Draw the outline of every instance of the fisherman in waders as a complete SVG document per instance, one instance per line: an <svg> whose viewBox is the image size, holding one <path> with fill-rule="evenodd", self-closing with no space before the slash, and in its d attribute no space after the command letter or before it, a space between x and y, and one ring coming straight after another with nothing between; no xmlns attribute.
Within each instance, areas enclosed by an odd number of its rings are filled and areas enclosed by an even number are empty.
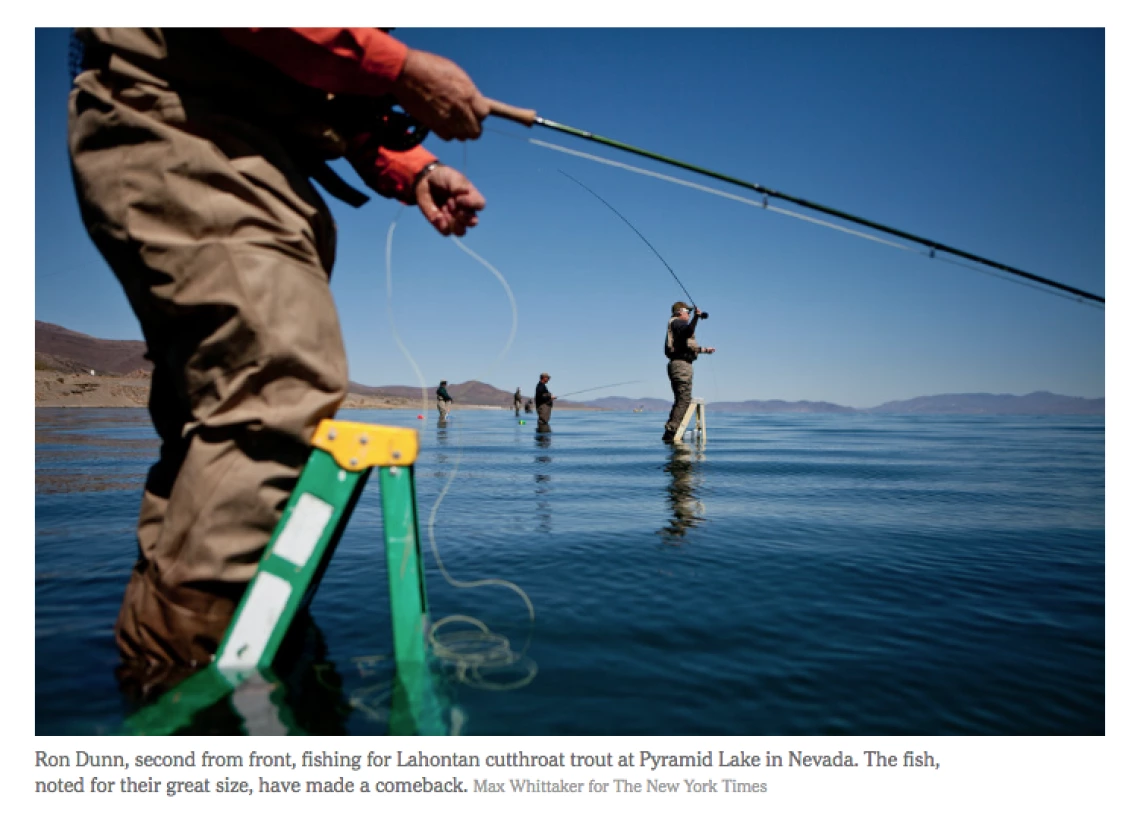
<svg viewBox="0 0 1140 824"><path fill-rule="evenodd" d="M329 281L335 256L336 225L312 178L331 195L357 206L367 199L333 172L325 162L344 156L367 186L386 197L417 206L440 235L464 235L486 202L464 175L404 138L399 109L445 140L477 138L491 106L460 67L443 57L409 48L379 28L141 29L77 29L82 56L69 98L69 153L81 214L89 234L117 277L140 323L154 367L148 407L162 448L146 479L137 527L138 554L114 630L123 662L144 672L208 665L262 556L311 450L310 441L320 420L334 416L349 387L346 355Z"/></svg>
<svg viewBox="0 0 1140 824"><path fill-rule="evenodd" d="M695 306L691 315L689 308L685 303L679 301L673 304L671 317L668 323L664 349L668 362L667 370L675 400L661 440L672 442L689 407L692 397L693 365L699 354L712 354L716 348L702 348L696 343L695 332L701 313Z"/></svg>
<svg viewBox="0 0 1140 824"><path fill-rule="evenodd" d="M439 420L444 421L448 416L452 403L452 399L447 389L447 380L441 381L436 391L437 399L437 409L439 412Z"/></svg>
<svg viewBox="0 0 1140 824"><path fill-rule="evenodd" d="M550 379L550 375L544 372L540 375L540 379L536 387L534 399L538 415L538 425L541 430L549 431L549 422L552 410L552 402L557 397L552 395L547 387L547 383Z"/></svg>
<svg viewBox="0 0 1140 824"><path fill-rule="evenodd" d="M513 400L513 406L516 417L519 417L523 402L523 399L521 393L521 387L517 387Z"/></svg>

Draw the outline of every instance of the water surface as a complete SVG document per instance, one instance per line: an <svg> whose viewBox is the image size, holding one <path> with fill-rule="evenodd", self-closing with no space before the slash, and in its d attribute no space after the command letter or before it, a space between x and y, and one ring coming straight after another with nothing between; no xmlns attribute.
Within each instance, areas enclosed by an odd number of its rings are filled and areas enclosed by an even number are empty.
<svg viewBox="0 0 1140 824"><path fill-rule="evenodd" d="M1076 417L711 415L705 447L663 445L660 415L572 412L555 409L550 435L535 435L533 415L521 426L510 411L457 410L443 429L409 411L351 410L345 418L422 429L416 481L432 618L469 615L522 657L508 668L445 672L453 732L474 735L646 734L915 735L1104 734L1104 418ZM132 706L117 688L111 630L135 552L134 527L143 481L158 446L145 411L38 409L36 448L36 726L38 734L115 732ZM372 477L314 602L298 672L285 678L294 722L311 732L387 733L391 647L378 485ZM505 587L455 588L436 567L430 537L454 580L505 578L524 590L536 610L533 624L519 595Z"/></svg>

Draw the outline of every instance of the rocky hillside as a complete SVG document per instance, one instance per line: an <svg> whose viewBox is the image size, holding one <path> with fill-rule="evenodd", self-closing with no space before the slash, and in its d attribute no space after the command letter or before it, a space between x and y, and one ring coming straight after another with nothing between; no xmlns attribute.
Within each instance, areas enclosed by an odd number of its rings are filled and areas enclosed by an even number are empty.
<svg viewBox="0 0 1140 824"><path fill-rule="evenodd" d="M118 340L106 340L79 333L54 324L37 321L35 327L36 369L71 373L95 370L97 374L124 375L142 370L148 372L152 370L152 363L145 357L146 345L140 341Z"/></svg>

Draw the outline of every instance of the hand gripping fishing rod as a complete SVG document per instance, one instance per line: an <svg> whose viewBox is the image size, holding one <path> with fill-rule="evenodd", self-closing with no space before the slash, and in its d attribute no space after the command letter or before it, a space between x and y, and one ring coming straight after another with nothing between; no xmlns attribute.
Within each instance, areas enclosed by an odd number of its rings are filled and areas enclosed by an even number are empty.
<svg viewBox="0 0 1140 824"><path fill-rule="evenodd" d="M754 191L768 197L783 200L894 236L908 240L928 248L932 258L935 251L944 252L1104 305L1106 299L1095 294L934 241L801 198L779 192L770 188L707 169L540 117L535 110L520 108L489 99L490 114L516 122L528 127L538 125L655 160Z"/></svg>

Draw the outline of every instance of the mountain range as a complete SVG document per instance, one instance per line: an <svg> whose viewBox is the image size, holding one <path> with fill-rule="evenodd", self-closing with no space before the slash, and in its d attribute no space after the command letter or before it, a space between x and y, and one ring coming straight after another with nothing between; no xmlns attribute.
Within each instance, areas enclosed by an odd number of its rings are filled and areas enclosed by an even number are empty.
<svg viewBox="0 0 1140 824"><path fill-rule="evenodd" d="M945 394L893 401L869 408L858 408L814 401L756 400L706 403L707 411L748 414L767 413L866 414L965 414L998 415L1011 414L1034 415L1105 415L1105 398L1089 399L1039 391L1024 395L976 393ZM630 398L611 396L590 401L592 406L609 410L628 410L640 408L647 412L669 412L672 401L650 398Z"/></svg>
<svg viewBox="0 0 1140 824"><path fill-rule="evenodd" d="M977 393L944 394L892 401L870 408L857 408L819 401L755 400L708 402L707 410L726 413L918 414L1038 415L1105 415L1105 398L1089 399L1038 391L1024 395ZM152 363L146 358L146 344L140 341L100 339L37 320L35 331L35 369L59 372L123 375L152 371ZM468 381L447 386L457 404L510 407L514 393L477 381ZM671 408L672 400L610 396L582 403L558 400L559 408L598 409L620 411L642 410L646 412L665 413ZM352 382L348 391L366 396L420 399L423 391L418 387L406 386L373 387ZM429 400L434 400L434 386L428 388Z"/></svg>
<svg viewBox="0 0 1140 824"><path fill-rule="evenodd" d="M488 384L477 381L469 381L461 383L449 383L447 389L454 402L474 406L493 406L506 407L513 403L514 392L502 390ZM373 387L350 381L349 392L369 397L404 398L419 401L424 395L420 387L396 385ZM560 400L556 402L560 408L597 409L602 408L593 402L581 403ZM435 404L435 386L429 386L426 390L429 402ZM531 395L524 392L524 398L529 399Z"/></svg>

